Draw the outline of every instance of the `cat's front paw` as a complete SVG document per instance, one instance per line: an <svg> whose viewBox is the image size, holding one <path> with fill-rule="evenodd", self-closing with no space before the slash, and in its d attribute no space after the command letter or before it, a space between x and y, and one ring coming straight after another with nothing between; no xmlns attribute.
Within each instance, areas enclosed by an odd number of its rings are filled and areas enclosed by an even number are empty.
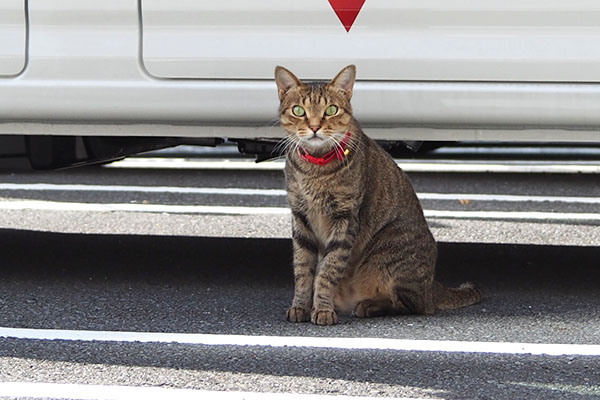
<svg viewBox="0 0 600 400"><path fill-rule="evenodd" d="M310 315L309 311L301 307L291 307L287 312L287 320L291 322L308 322L310 319Z"/></svg>
<svg viewBox="0 0 600 400"><path fill-rule="evenodd" d="M338 320L338 317L335 311L331 310L321 310L313 309L311 315L311 323L318 325L330 325L337 324Z"/></svg>

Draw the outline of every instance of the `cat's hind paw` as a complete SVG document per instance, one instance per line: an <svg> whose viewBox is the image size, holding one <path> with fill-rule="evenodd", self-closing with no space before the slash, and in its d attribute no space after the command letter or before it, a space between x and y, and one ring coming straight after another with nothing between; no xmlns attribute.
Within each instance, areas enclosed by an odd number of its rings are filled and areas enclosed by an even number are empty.
<svg viewBox="0 0 600 400"><path fill-rule="evenodd" d="M310 321L310 315L309 311L301 307L292 307L287 311L287 315L286 319L291 322L306 322Z"/></svg>
<svg viewBox="0 0 600 400"><path fill-rule="evenodd" d="M380 317L383 316L398 313L399 310L395 309L392 304L390 300L376 300L366 299L358 302L353 312L353 315L360 318Z"/></svg>
<svg viewBox="0 0 600 400"><path fill-rule="evenodd" d="M311 322L314 324L323 326L324 325L332 325L338 323L338 317L335 311L331 310L318 310L314 309L311 314Z"/></svg>

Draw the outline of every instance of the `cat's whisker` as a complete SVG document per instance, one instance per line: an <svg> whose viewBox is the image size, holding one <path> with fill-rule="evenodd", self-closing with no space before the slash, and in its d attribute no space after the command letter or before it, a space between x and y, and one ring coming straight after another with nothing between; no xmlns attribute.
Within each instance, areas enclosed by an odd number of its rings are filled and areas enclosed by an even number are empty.
<svg viewBox="0 0 600 400"><path fill-rule="evenodd" d="M290 145L291 138L289 136L285 136L287 137L282 138L274 147L271 153L272 155L275 153L280 155L286 153L286 151Z"/></svg>
<svg viewBox="0 0 600 400"><path fill-rule="evenodd" d="M279 127L280 123L280 119L278 118L274 118L269 120L265 123L266 132L269 133L273 131L276 127Z"/></svg>
<svg viewBox="0 0 600 400"><path fill-rule="evenodd" d="M356 139L351 136L350 139L347 144L348 149L352 152L361 155L364 153L359 140Z"/></svg>
<svg viewBox="0 0 600 400"><path fill-rule="evenodd" d="M297 148L299 143L300 139L295 136L291 135L287 135L289 136L284 137L275 147L273 151L275 152L276 150L283 156L289 152L291 148Z"/></svg>
<svg viewBox="0 0 600 400"><path fill-rule="evenodd" d="M345 166L348 170L350 163L350 161L348 156L351 154L349 152L348 155L347 156L343 158L344 164L345 162ZM346 148L351 151L350 152L354 152L351 145L350 146L348 142Z"/></svg>
<svg viewBox="0 0 600 400"><path fill-rule="evenodd" d="M346 136L338 137L332 136L330 137L333 142L334 142L334 146L332 146L342 153L345 153L345 149L342 144ZM356 147L353 143L355 140L350 137L350 139L345 143L346 148L353 152ZM345 165L345 167L349 167L349 161L348 157L343 157L342 161Z"/></svg>
<svg viewBox="0 0 600 400"><path fill-rule="evenodd" d="M301 144L300 140L297 140L295 143L294 147L292 151L295 153L299 152L299 147L300 149Z"/></svg>
<svg viewBox="0 0 600 400"><path fill-rule="evenodd" d="M336 138L335 136L331 136L329 137L329 141L333 142L333 146L331 146L341 153L344 154L345 150L342 144L342 143L344 139L345 135L341 138ZM349 166L349 162L348 157L343 156L341 160L342 162L346 168Z"/></svg>
<svg viewBox="0 0 600 400"><path fill-rule="evenodd" d="M268 124L270 129L271 129L277 126L280 126L280 123L279 118L274 119L270 120L266 123Z"/></svg>
<svg viewBox="0 0 600 400"><path fill-rule="evenodd" d="M274 148L273 152L278 151L281 156L285 156L292 148L296 149L300 140L296 135L287 135L286 137L282 138Z"/></svg>

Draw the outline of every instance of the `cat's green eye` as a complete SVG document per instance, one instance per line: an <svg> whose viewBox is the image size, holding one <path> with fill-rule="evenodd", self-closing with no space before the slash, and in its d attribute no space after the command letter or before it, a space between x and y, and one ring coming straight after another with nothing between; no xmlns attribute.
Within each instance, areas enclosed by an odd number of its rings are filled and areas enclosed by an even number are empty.
<svg viewBox="0 0 600 400"><path fill-rule="evenodd" d="M336 114L338 110L338 107L334 105L329 105L325 111L325 114L328 116L332 116Z"/></svg>
<svg viewBox="0 0 600 400"><path fill-rule="evenodd" d="M295 116L300 117L304 116L305 115L305 111L304 108L298 105L297 105L292 108L292 112Z"/></svg>

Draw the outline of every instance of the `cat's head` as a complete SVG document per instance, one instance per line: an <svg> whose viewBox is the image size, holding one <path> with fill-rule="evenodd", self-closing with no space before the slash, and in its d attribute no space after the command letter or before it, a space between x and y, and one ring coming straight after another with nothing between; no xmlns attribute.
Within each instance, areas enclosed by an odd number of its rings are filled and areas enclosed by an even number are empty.
<svg viewBox="0 0 600 400"><path fill-rule="evenodd" d="M349 65L340 71L334 79L327 83L304 83L288 70L280 66L275 68L275 78L281 103L279 111L281 124L288 134L291 142L301 146L312 153L321 153L326 152L335 147L345 136L349 129L352 118L352 109L350 104L356 73L355 65Z"/></svg>

